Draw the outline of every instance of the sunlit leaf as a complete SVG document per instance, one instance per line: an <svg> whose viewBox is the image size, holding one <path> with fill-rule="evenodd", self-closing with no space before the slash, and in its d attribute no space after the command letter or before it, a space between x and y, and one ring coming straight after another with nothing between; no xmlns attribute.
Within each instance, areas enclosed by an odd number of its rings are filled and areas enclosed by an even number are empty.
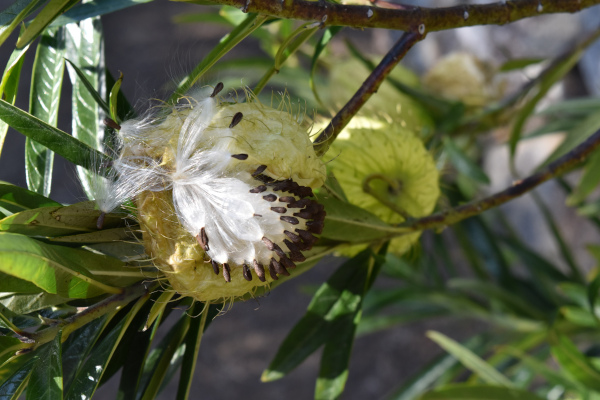
<svg viewBox="0 0 600 400"><path fill-rule="evenodd" d="M105 73L103 35L101 21L96 17L66 26L67 34L67 58L86 76L85 81L79 77L77 71L68 64L68 70L73 88L72 97L72 112L73 116L72 131L73 136L94 149L101 150L104 138L104 128L101 121L104 117L93 94L85 87L85 82L89 82L94 90L99 93L99 98L104 100L105 96L103 83ZM78 166L77 172L85 192L89 199L94 199L94 173ZM100 162L99 158L88 162Z"/></svg>
<svg viewBox="0 0 600 400"><path fill-rule="evenodd" d="M64 70L64 28L53 28L46 31L42 36L37 48L33 69L30 97L30 114L53 126L57 124L58 111ZM40 144L27 137L25 148L26 168L26 175L28 188L47 197L50 193L51 187L54 155L52 151Z"/></svg>
<svg viewBox="0 0 600 400"><path fill-rule="evenodd" d="M47 292L70 298L87 298L106 293L120 293L119 289L102 282L99 278L88 271L93 268L104 269L121 267L122 263L119 260L81 250L46 244L22 235L4 232L0 232L0 271L31 282ZM110 282L112 280L106 277L102 280Z"/></svg>
<svg viewBox="0 0 600 400"><path fill-rule="evenodd" d="M0 367L0 398L8 400L17 400L24 389L32 369L39 359L31 354L17 357Z"/></svg>
<svg viewBox="0 0 600 400"><path fill-rule="evenodd" d="M22 48L30 43L41 34L44 29L55 19L61 14L76 4L80 0L53 0L48 3L35 17L27 26L26 30L17 42L17 48Z"/></svg>
<svg viewBox="0 0 600 400"><path fill-rule="evenodd" d="M151 0L96 0L92 2L81 3L74 6L62 15L55 19L51 26L60 26L81 21L90 18L95 17L124 9L133 6L150 2Z"/></svg>
<svg viewBox="0 0 600 400"><path fill-rule="evenodd" d="M478 375L483 380L488 383L498 385L504 386L508 388L514 387L513 383L507 378L466 347L444 335L438 332L432 331L428 331L427 336L455 357L466 367Z"/></svg>
<svg viewBox="0 0 600 400"><path fill-rule="evenodd" d="M596 391L600 391L600 372L595 368L587 357L580 352L572 341L568 337L556 333L551 336L551 350L552 354L563 369L569 376L591 389Z"/></svg>
<svg viewBox="0 0 600 400"><path fill-rule="evenodd" d="M110 158L64 132L46 123L19 109L6 101L0 99L0 119L19 132L41 144L75 164L86 168L90 168L94 165L91 161L96 160L100 163L108 163Z"/></svg>

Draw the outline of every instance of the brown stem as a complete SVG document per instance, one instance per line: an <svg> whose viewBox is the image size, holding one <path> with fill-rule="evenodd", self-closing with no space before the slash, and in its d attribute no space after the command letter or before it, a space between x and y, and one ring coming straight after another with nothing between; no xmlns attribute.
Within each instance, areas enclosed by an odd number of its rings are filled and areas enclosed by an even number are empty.
<svg viewBox="0 0 600 400"><path fill-rule="evenodd" d="M314 145L315 151L319 157L326 153L329 146L347 124L366 102L376 91L392 70L400 61L412 46L424 37L421 32L405 32L382 60L378 66L374 69L358 90L348 102L337 114L315 140Z"/></svg>
<svg viewBox="0 0 600 400"><path fill-rule="evenodd" d="M418 7L406 5L396 5L392 8L338 4L326 1L290 0L212 0L212 2L235 7L247 12L263 14L278 18L318 21L327 26L347 26L363 28L381 28L407 31L414 30L419 24L424 24L427 32L444 30L475 25L501 25L537 15L555 13L573 13L600 3L600 0L524 0L504 1L488 4L474 4L435 8ZM177 0L181 1L194 2L199 0Z"/></svg>
<svg viewBox="0 0 600 400"><path fill-rule="evenodd" d="M526 178L516 182L510 187L489 197L476 201L442 212L426 217L410 221L398 226L408 228L417 231L438 228L453 224L465 219L479 214L486 210L503 204L530 191L542 183L566 172L585 160L587 156L600 146L600 129L578 146L569 152L548 165L537 173Z"/></svg>

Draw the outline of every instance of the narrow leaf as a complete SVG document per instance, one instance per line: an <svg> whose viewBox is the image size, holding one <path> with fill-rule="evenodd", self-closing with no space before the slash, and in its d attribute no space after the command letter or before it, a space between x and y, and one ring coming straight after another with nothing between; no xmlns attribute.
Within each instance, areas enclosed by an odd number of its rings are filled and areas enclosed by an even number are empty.
<svg viewBox="0 0 600 400"><path fill-rule="evenodd" d="M425 394L418 399L423 400L510 400L542 400L541 398L526 390L486 385L455 384L443 387Z"/></svg>
<svg viewBox="0 0 600 400"><path fill-rule="evenodd" d="M118 105L117 101L119 96L120 89L123 79L123 74L120 72L120 76L111 89L109 97L110 111L111 118L118 123L122 122L121 121L118 115Z"/></svg>
<svg viewBox="0 0 600 400"><path fill-rule="evenodd" d="M91 160L97 160L101 163L107 163L110 161L109 157L62 131L44 122L21 110L6 101L0 99L0 119L19 132L45 146L74 164L87 168L91 168L95 165Z"/></svg>
<svg viewBox="0 0 600 400"><path fill-rule="evenodd" d="M17 48L22 48L27 45L40 35L43 30L55 19L61 14L77 3L80 0L53 0L48 3L36 16L28 25L25 31L18 41L16 45Z"/></svg>
<svg viewBox="0 0 600 400"><path fill-rule="evenodd" d="M455 357L467 368L478 375L481 379L490 384L501 385L510 388L514 386L511 381L482 359L466 347L444 335L438 332L432 331L428 331L427 336L434 341L444 349Z"/></svg>
<svg viewBox="0 0 600 400"><path fill-rule="evenodd" d="M79 3L70 9L62 15L55 19L51 26L62 26L70 23L79 22L86 19L103 15L133 6L150 2L151 0L94 0L96 1L85 3Z"/></svg>
<svg viewBox="0 0 600 400"><path fill-rule="evenodd" d="M444 137L444 148L451 162L458 171L460 173L482 184L489 184L490 180L480 167L473 162L456 144L455 142L448 137Z"/></svg>
<svg viewBox="0 0 600 400"><path fill-rule="evenodd" d="M64 70L64 28L47 29L43 35L37 48L33 69L30 97L30 114L53 126L57 124L59 102ZM25 146L26 174L28 188L47 197L50 194L54 156L53 152L41 144L27 138Z"/></svg>
<svg viewBox="0 0 600 400"><path fill-rule="evenodd" d="M43 400L63 399L63 378L61 354L62 353L61 338L62 336L60 332L56 335L54 340L42 346L37 352L40 361L34 367L31 373L27 389L27 398Z"/></svg>
<svg viewBox="0 0 600 400"><path fill-rule="evenodd" d="M72 111L73 117L72 132L73 136L94 149L101 150L104 138L104 128L101 121L104 117L98 105L98 100L104 102L105 79L104 50L101 20L97 17L82 21L77 24L70 24L66 26L67 32L67 55L70 61L77 66L79 71L83 73L86 79L82 79L75 68L69 63L69 75L73 86L72 99ZM94 189L93 191L95 178L94 173L79 167L77 173L88 199L95 199ZM86 87L86 81L91 84L92 92ZM92 93L99 92L97 100Z"/></svg>
<svg viewBox="0 0 600 400"><path fill-rule="evenodd" d="M34 366L38 361L38 357L30 355L26 355L17 357L5 364L0 369L0 398L8 400L17 400L24 389L31 372Z"/></svg>
<svg viewBox="0 0 600 400"><path fill-rule="evenodd" d="M255 30L259 28L269 17L255 14L248 14L244 20L229 33L221 39L219 43L202 61L186 78L179 83L178 88L168 101L174 102L188 91L215 63Z"/></svg>
<svg viewBox="0 0 600 400"><path fill-rule="evenodd" d="M123 265L119 260L81 250L46 244L22 235L4 232L0 232L0 271L31 282L47 292L70 298L88 298L107 293L120 293L121 290L102 282L89 272L89 268L117 268ZM110 282L110 278L104 280Z"/></svg>
<svg viewBox="0 0 600 400"><path fill-rule="evenodd" d="M139 310L146 301L149 295L146 295L139 299L126 316L115 326L108 332L94 349L88 358L79 370L70 388L65 397L66 400L80 400L84 398L90 399L97 388L98 384L104 373L107 365L129 325Z"/></svg>
<svg viewBox="0 0 600 400"><path fill-rule="evenodd" d="M17 26L45 0L17 0L7 8L0 13L0 44L1 46Z"/></svg>
<svg viewBox="0 0 600 400"><path fill-rule="evenodd" d="M0 182L0 207L6 210L10 210L12 214L15 213L26 210L43 207L52 206L57 207L62 205L44 196L15 185Z"/></svg>
<svg viewBox="0 0 600 400"><path fill-rule="evenodd" d="M354 315L360 304L366 281L371 254L370 250L365 250L345 263L333 274L329 280L320 287L309 305L306 313L290 332L284 340L269 367L262 373L261 381L269 381L279 379L295 368L329 339L331 335L336 333L336 322L348 315Z"/></svg>
<svg viewBox="0 0 600 400"><path fill-rule="evenodd" d="M555 333L551 338L551 352L557 361L567 374L577 381L591 389L596 391L600 391L600 373L592 364L589 359L582 354L568 337Z"/></svg>

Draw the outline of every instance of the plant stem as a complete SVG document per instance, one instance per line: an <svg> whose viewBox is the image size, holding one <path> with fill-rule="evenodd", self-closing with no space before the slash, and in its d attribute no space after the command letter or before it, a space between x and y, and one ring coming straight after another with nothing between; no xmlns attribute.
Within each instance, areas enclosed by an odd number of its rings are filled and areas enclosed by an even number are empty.
<svg viewBox="0 0 600 400"><path fill-rule="evenodd" d="M413 220L399 225L399 227L405 227L417 231L429 229L441 228L479 214L486 210L501 205L530 191L542 183L555 177L560 176L584 161L594 150L600 146L600 129L582 143L566 154L548 165L537 173L516 182L510 187L489 197L476 201L442 212L438 213L422 218Z"/></svg>
<svg viewBox="0 0 600 400"><path fill-rule="evenodd" d="M488 4L472 4L449 7L431 8L397 4L392 8L372 6L346 5L327 1L289 0L276 1L270 0L210 0L215 3L232 6L247 12L263 14L278 18L293 19L322 22L326 26L347 26L359 28L381 28L408 31L416 30L419 25L424 24L428 32L478 25L502 25L522 19L544 14L559 13L573 13L600 3L600 0L524 0L504 1ZM204 0L176 0L187 2L204 2ZM386 4L374 0L374 4Z"/></svg>
<svg viewBox="0 0 600 400"><path fill-rule="evenodd" d="M62 329L62 341L64 342L73 331L102 316L110 312L113 312L126 305L130 302L143 295L148 293L148 290L143 283L139 283L124 289L121 293L113 295L93 305L78 313L53 324L46 329L26 335L27 338L33 340L29 347L33 349L51 341Z"/></svg>
<svg viewBox="0 0 600 400"><path fill-rule="evenodd" d="M405 32L386 55L375 69L371 73L358 90L348 102L337 114L315 140L314 145L315 151L319 157L325 154L329 146L347 124L366 102L376 91L392 70L400 61L412 46L425 37L416 31L414 32Z"/></svg>

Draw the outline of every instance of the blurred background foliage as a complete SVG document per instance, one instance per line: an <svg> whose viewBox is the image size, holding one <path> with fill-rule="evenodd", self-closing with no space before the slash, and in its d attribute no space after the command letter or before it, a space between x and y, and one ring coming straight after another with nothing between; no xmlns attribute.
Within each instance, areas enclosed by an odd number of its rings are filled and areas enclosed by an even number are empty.
<svg viewBox="0 0 600 400"><path fill-rule="evenodd" d="M157 275L135 232L135 221L116 214L107 216L102 230L95 229L99 213L90 201L75 203L56 194L58 185L73 186L63 172L53 169L55 153L75 165L86 196L92 196L91 160L102 160L103 117L120 121L144 111L150 96L173 100L196 85L223 82L226 88L251 87L264 104L278 104L282 96L291 112L304 114L316 136L351 97L382 57L365 38L391 46L396 33L362 31L244 13L234 7L194 5L174 17L174 23L198 27L199 33L224 35L212 48L203 43L202 59L192 68L176 66L158 92L124 96L140 77L116 60L106 62L104 37L112 28L102 24L102 16L120 10L141 35L151 27L137 24L135 11L147 1L99 0L94 2L21 0L7 3L0 14L0 41L9 54L0 85L0 145L11 127L26 136L24 165L7 162L13 151L9 139L2 149L2 177L8 169L24 172L27 189L4 181L0 186L0 397L10 399L89 398L108 381L113 392L99 390L97 397L134 399L202 397L202 390L216 398L246 397L279 398L292 390L285 377L307 359L319 371L303 375L301 395L314 377L315 399L380 397L394 399L600 399L599 292L600 230L600 157L597 150L579 164L576 171L528 193L528 202L516 201L421 235L402 230L422 217L491 195L561 159L600 129L598 6L584 14L560 16L581 29L541 54L520 47L539 26L526 30L528 20L504 27L504 48L481 50L490 31L445 31L425 37L408 55L349 124L345 132L386 129L370 157L404 135L420 138L440 173L440 198L395 219L386 218L383 203L371 209L353 198L336 160L343 155L334 147L324 156L329 168L328 182L318 195L329 215L318 249L298 272L321 269L319 276L288 288L292 322L278 332L268 323L260 335L272 352L258 365L265 383L283 378L281 389L251 393L226 387L192 386L199 352L210 345L210 324L230 319L219 333L228 343L253 334L236 325L236 309L246 306L245 313L268 313L268 301L282 301L275 289L257 311L249 311L246 304L235 304L231 312L214 319L226 306L200 304L160 290L153 280ZM440 355L406 375L402 359L392 362L387 387L368 392L369 374L377 375L392 341L380 343L382 353L350 358L355 340L368 342L382 333L409 330L418 332L404 346L441 347ZM165 48L132 48L127 34L110 43L119 51L164 58ZM440 59L440 54L454 47L447 42L462 36L471 53L457 52ZM237 361L235 350L228 365L250 370L256 359ZM297 305L304 292L312 297L304 315ZM403 192L386 199L405 210ZM530 43L535 47L553 41L542 33ZM541 16L544 32L554 29L555 20ZM444 333L422 328L445 320ZM59 121L59 106L71 111L66 123ZM29 91L21 92L23 78L32 79ZM218 371L235 376L234 367ZM407 170L398 159L398 173Z"/></svg>

